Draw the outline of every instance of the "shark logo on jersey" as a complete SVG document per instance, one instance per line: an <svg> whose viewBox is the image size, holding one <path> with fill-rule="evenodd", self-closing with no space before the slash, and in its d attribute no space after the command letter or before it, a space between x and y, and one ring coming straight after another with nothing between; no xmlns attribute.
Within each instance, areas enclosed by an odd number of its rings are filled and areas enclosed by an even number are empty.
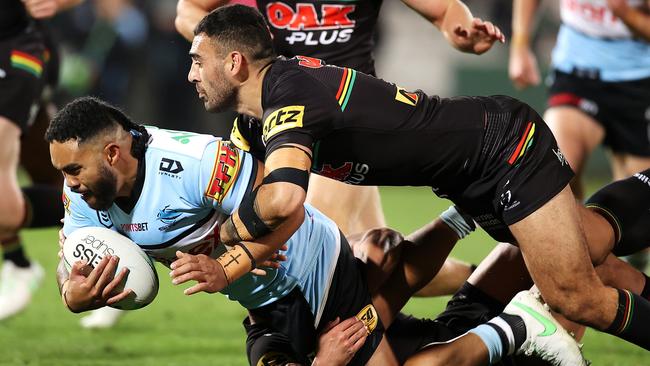
<svg viewBox="0 0 650 366"><path fill-rule="evenodd" d="M108 212L104 211L96 211L99 222L104 226L109 229L113 227L113 223Z"/></svg>
<svg viewBox="0 0 650 366"><path fill-rule="evenodd" d="M163 231L167 230L170 226L174 225L177 221L182 215L182 213L170 208L170 205L166 205L163 209L159 210L157 216L157 220L162 222L165 226L160 227L158 230Z"/></svg>

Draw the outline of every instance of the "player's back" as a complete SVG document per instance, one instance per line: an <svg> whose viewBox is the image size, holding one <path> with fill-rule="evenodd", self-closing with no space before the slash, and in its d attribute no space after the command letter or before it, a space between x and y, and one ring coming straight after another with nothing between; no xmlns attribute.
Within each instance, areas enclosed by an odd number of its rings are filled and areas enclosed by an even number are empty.
<svg viewBox="0 0 650 366"><path fill-rule="evenodd" d="M456 162L461 159L475 158L480 148L484 129L484 111L480 103L457 103L470 97L448 98L430 97L420 90L410 92L396 85L349 68L325 65L319 60L299 56L291 59L278 58L265 76L262 93L264 114L260 123L263 147L268 152L283 143L299 143L314 149L312 171L339 180L355 184L405 185L432 185L441 174L450 173L450 167L455 175L465 168ZM249 133L247 140L255 140L254 133ZM238 139L237 133L233 133L233 141ZM394 167L402 167L403 171L396 171ZM246 129L239 120L239 127ZM407 182L402 173L410 178Z"/></svg>

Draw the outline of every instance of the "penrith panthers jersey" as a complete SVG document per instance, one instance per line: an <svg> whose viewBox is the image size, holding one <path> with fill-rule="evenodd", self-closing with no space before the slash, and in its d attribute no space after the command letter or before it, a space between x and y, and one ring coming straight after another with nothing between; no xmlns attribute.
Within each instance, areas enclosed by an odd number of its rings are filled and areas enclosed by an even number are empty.
<svg viewBox="0 0 650 366"><path fill-rule="evenodd" d="M151 138L144 159L140 161L133 195L125 200L119 199L106 211L94 211L84 201L81 194L75 193L64 185L63 199L65 210L64 235L68 235L78 228L90 226L104 226L130 238L154 259L168 266L175 260L177 250L193 254L203 254L216 258L228 249L218 241L220 224L236 209L244 196L252 191L259 163L250 154L212 136L178 131L165 130L148 127ZM315 316L322 310L332 273L337 261L340 245L339 231L334 223L312 207L306 206L305 221L287 243L287 259L278 270L267 269L267 276L245 275L222 291L232 300L238 301L246 308L260 307L283 297L296 287L303 290Z"/></svg>
<svg viewBox="0 0 650 366"><path fill-rule="evenodd" d="M298 55L305 55L326 60L331 64L354 68L366 73L374 74L374 64L372 53L374 46L375 30L382 0L301 0L283 0L279 1L257 0L257 7L266 19L273 36L274 47L279 54L290 57Z"/></svg>

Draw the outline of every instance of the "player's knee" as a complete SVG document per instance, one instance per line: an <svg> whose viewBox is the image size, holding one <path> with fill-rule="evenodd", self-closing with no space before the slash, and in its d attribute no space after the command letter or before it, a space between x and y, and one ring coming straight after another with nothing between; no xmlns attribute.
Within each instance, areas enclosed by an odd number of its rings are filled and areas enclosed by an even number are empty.
<svg viewBox="0 0 650 366"><path fill-rule="evenodd" d="M376 228L368 230L365 234L363 240L367 242L370 245L381 249L385 254L390 255L391 250L397 247L404 241L403 235L399 232L395 230L388 228L384 227L382 228Z"/></svg>
<svg viewBox="0 0 650 366"><path fill-rule="evenodd" d="M8 234L12 234L18 231L24 222L25 216L25 211L24 202L20 196L15 198L6 198L0 205L0 235L4 236Z"/></svg>

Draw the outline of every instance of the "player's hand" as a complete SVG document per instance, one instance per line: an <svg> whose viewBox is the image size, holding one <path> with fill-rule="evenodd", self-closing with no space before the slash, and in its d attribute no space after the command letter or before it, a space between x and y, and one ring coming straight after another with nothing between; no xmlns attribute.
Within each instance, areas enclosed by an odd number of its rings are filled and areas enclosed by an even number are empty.
<svg viewBox="0 0 650 366"><path fill-rule="evenodd" d="M366 341L368 333L364 323L359 320L355 317L351 317L341 322L339 318L329 323L324 330L319 338L318 349L313 365L329 365L334 366L343 365L347 365Z"/></svg>
<svg viewBox="0 0 650 366"><path fill-rule="evenodd" d="M209 293L215 293L227 287L228 283L223 269L219 263L214 259L203 254L195 255L184 253L177 251L176 255L178 259L170 265L172 282L175 286L193 280L199 282L184 291L184 294L191 295L203 291Z"/></svg>
<svg viewBox="0 0 650 366"><path fill-rule="evenodd" d="M474 18L469 29L459 24L454 28L454 42L459 49L465 52L471 52L477 54L481 54L489 50L495 42L505 43L505 37L501 30L495 25L488 21L484 21L479 18Z"/></svg>
<svg viewBox="0 0 650 366"><path fill-rule="evenodd" d="M127 297L133 290L127 289L115 294L114 292L126 277L128 273L128 268L123 268L118 275L114 277L115 271L119 262L119 257L107 255L101 260L94 269L87 265L85 261L76 261L71 268L69 280L65 283L62 291L65 303L71 311L76 313L95 309L116 303Z"/></svg>
<svg viewBox="0 0 650 366"><path fill-rule="evenodd" d="M250 272L253 274L259 276L264 276L268 273L262 268L268 268L277 269L281 267L281 263L287 260L286 255L281 254L278 252L276 252L268 259L264 261L255 269ZM288 248L285 243L280 249L282 251L286 251Z"/></svg>
<svg viewBox="0 0 650 366"><path fill-rule="evenodd" d="M510 50L509 65L508 71L509 77L517 89L523 89L530 86L535 86L540 83L541 77L536 58L529 46L525 45L518 45L513 43Z"/></svg>
<svg viewBox="0 0 650 366"><path fill-rule="evenodd" d="M22 0L25 7L30 16L35 19L41 19L53 17L57 13L58 9L58 4L57 0Z"/></svg>

